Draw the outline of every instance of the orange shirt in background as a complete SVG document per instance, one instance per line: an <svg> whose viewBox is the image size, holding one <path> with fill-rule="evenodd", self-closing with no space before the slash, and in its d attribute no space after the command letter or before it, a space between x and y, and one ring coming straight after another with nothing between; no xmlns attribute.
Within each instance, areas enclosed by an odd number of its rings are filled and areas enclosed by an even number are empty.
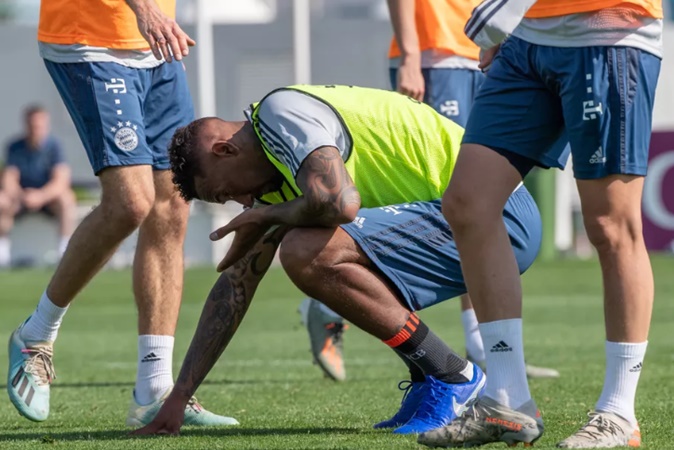
<svg viewBox="0 0 674 450"><path fill-rule="evenodd" d="M464 34L464 28L474 8L481 3L481 0L415 0L415 20L420 47L420 51L435 50L448 55L455 55L475 60L479 60L479 48ZM394 38L390 47L389 58L399 57L401 53Z"/></svg>
<svg viewBox="0 0 674 450"><path fill-rule="evenodd" d="M633 8L647 16L659 19L663 18L662 0L567 0L563 1L553 0L538 0L527 13L524 17L531 18L543 18L559 16L578 13L597 11L601 9L611 8L619 6L622 7Z"/></svg>
<svg viewBox="0 0 674 450"><path fill-rule="evenodd" d="M45 43L60 44L78 44L115 49L133 50L150 48L138 30L136 16L124 0L41 0L38 40ZM170 17L175 19L175 6L176 0L155 0L163 13Z"/></svg>

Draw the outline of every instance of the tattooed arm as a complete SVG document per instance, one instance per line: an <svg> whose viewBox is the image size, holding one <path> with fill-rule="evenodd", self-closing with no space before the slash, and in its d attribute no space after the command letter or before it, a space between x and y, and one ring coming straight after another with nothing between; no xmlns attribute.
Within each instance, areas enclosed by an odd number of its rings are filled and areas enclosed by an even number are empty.
<svg viewBox="0 0 674 450"><path fill-rule="evenodd" d="M178 434L183 421L185 407L227 346L242 321L259 283L271 264L282 239L289 227L280 227L264 236L251 250L248 254L223 273L216 282L208 296L198 325L174 388L154 420L147 426L138 430L133 434Z"/></svg>
<svg viewBox="0 0 674 450"><path fill-rule="evenodd" d="M296 226L335 226L353 221L360 207L360 195L345 167L344 163L338 150L333 147L321 147L311 153L304 161L297 174L296 181L303 193L301 197L288 202L268 206L260 209L263 221L269 224L286 224Z"/></svg>

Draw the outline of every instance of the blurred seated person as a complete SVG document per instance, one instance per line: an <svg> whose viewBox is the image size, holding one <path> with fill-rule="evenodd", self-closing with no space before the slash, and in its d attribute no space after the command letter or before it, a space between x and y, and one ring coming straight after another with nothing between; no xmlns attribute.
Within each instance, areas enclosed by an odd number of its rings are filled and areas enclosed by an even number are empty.
<svg viewBox="0 0 674 450"><path fill-rule="evenodd" d="M9 235L16 217L29 212L42 212L56 218L59 223L59 257L64 253L69 238L73 231L75 215L76 200L70 184L70 169L64 159L62 149L54 137L50 136L50 118L48 113L42 106L30 106L25 113L25 135L8 146L4 169L0 178L0 268L9 266L11 258L11 249Z"/></svg>

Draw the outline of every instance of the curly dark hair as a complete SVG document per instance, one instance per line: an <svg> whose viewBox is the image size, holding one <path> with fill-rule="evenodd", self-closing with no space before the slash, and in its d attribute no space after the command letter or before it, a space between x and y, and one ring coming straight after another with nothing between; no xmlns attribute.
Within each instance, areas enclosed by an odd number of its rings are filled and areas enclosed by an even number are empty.
<svg viewBox="0 0 674 450"><path fill-rule="evenodd" d="M195 177L201 174L201 170L198 159L197 152L199 132L207 118L196 120L184 127L179 128L175 131L168 149L172 174L172 181L182 196L187 202L198 197L195 186Z"/></svg>

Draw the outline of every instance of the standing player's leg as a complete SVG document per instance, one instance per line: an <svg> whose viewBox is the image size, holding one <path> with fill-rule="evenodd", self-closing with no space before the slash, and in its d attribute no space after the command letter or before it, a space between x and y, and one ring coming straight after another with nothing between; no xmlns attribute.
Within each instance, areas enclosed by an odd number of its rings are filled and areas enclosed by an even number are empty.
<svg viewBox="0 0 674 450"><path fill-rule="evenodd" d="M175 329L177 322L181 299L183 282L183 249L189 206L176 193L171 181L170 172L164 171L153 171L155 193L155 201L149 214L140 227L133 268L133 289L138 311L138 370L134 392L135 400L141 405L148 405L160 399L173 386L172 360Z"/></svg>
<svg viewBox="0 0 674 450"><path fill-rule="evenodd" d="M173 385L172 362L174 338L182 298L184 268L183 249L189 211L189 205L180 197L171 180L170 164L167 151L170 140L177 128L190 122L194 116L191 97L188 89L184 66L181 62L166 63L154 69L142 71L147 92L143 103L143 126L152 155L153 183L156 195L150 212L140 227L133 271L133 289L138 312L138 367L134 393L127 419L127 426L139 427L147 424L153 419ZM191 402L185 410L185 423L189 425L230 425L239 423L235 419L216 415Z"/></svg>
<svg viewBox="0 0 674 450"><path fill-rule="evenodd" d="M486 352L488 378L485 394L468 413L430 439L419 439L425 443L461 446L466 442L484 444L497 441L514 442L531 442L539 438L543 431L542 422L536 419L537 411L529 390L524 359L522 328L522 295L520 273L502 215L503 208L514 189L535 164L559 166L558 155L548 155L547 151L561 134L563 124L561 103L532 70L533 65L527 59L532 50L530 45L513 37L503 44L481 87L470 115L459 156L443 201L443 212L452 229L461 258L461 265L480 325L480 330ZM519 431L500 426L504 422L513 424Z"/></svg>
<svg viewBox="0 0 674 450"><path fill-rule="evenodd" d="M472 108L475 97L486 77L480 70L464 69L435 68L424 71L426 86L426 96L425 101L438 112L465 128L467 124L470 111ZM460 301L461 309L461 320L463 327L466 349L466 355L469 360L485 368L486 355L475 312L468 294L463 294ZM526 375L531 378L558 377L560 373L553 369L526 364Z"/></svg>
<svg viewBox="0 0 674 450"><path fill-rule="evenodd" d="M62 64L45 61L46 65L77 128L95 174L99 176L102 188L101 203L80 225L74 233L57 269L34 312L24 324L12 334L10 341L10 361L8 390L10 398L21 414L32 420L46 420L49 410L49 387L54 375L52 360L53 344L63 317L74 298L111 257L121 242L143 222L151 210L155 195L151 170L152 157L145 142L138 88L138 71L112 63L84 63Z"/></svg>
<svg viewBox="0 0 674 450"><path fill-rule="evenodd" d="M606 333L606 370L603 390L589 422L559 445L574 448L600 448L612 446L639 446L641 439L634 408L635 396L646 350L654 294L653 275L643 237L641 213L641 200L646 172L653 103L660 66L659 58L636 48L588 47L576 51L576 64L581 75L566 81L564 104L585 225L591 242L597 251L602 271ZM583 105L585 110L582 115L577 114L578 105Z"/></svg>
<svg viewBox="0 0 674 450"><path fill-rule="evenodd" d="M32 420L39 421L47 419L49 411L49 386L55 376L52 361L53 345L63 318L70 303L111 257L121 242L139 226L150 211L154 195L150 165L108 168L99 175L102 188L101 203L83 221L75 231L56 271L41 298L36 309L23 325L13 333L10 339L10 360L8 389L10 398L21 414Z"/></svg>
<svg viewBox="0 0 674 450"><path fill-rule="evenodd" d="M439 113L465 128L475 96L485 77L480 70L440 68L432 68L424 71L424 76L426 88L424 101L432 107ZM485 356L484 347L479 330L477 318L468 294L463 294L460 299L461 317L464 334L467 358L485 369Z"/></svg>
<svg viewBox="0 0 674 450"><path fill-rule="evenodd" d="M483 380L481 371L449 348L407 307L399 299L399 294L385 277L377 272L369 258L350 235L342 228L333 229L299 228L290 231L283 241L280 254L283 265L292 281L307 294L315 298L319 298L333 310L360 328L383 341L399 354L402 354L423 372L424 381L419 383L408 398L412 402L400 409L406 409L407 416L389 426L405 425L397 429L397 433L416 433L436 428L456 417L459 412L452 409L453 401L462 409L477 396L482 386Z"/></svg>

